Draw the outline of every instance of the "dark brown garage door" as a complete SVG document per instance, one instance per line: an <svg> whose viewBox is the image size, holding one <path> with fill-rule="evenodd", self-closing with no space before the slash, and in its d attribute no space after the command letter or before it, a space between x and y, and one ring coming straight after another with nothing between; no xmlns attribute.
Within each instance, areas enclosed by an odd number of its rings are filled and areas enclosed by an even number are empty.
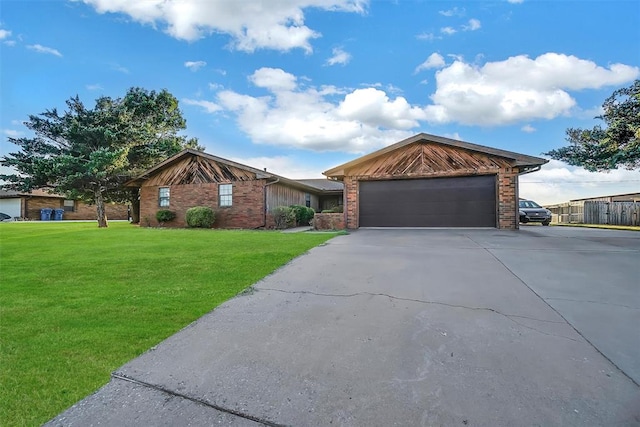
<svg viewBox="0 0 640 427"><path fill-rule="evenodd" d="M359 191L359 227L496 227L496 186L495 175L479 176L444 178L391 180L385 181L361 181Z"/></svg>

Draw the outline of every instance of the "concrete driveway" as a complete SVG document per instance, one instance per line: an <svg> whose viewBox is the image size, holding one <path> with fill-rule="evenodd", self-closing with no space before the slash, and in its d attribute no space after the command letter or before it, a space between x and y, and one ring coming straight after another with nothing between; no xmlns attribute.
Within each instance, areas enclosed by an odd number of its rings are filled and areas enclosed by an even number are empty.
<svg viewBox="0 0 640 427"><path fill-rule="evenodd" d="M251 293L235 298L116 371L110 384L51 421L49 425L163 425L188 425L401 426L640 425L640 234L631 232L532 226L516 231L482 230L362 230L336 238L300 257L255 285Z"/></svg>

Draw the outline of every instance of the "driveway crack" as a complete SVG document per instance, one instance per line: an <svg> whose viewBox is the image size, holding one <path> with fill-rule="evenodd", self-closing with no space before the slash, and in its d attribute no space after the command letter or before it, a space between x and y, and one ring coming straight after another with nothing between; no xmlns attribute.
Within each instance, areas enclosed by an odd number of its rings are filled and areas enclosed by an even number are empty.
<svg viewBox="0 0 640 427"><path fill-rule="evenodd" d="M196 398L156 385L142 381L115 372L110 375L114 379L120 380L132 383L143 387L152 389L172 396L177 397L202 405L209 407L218 411L232 415L271 427L286 427L286 425L276 423L253 416L242 412L227 408Z"/></svg>
<svg viewBox="0 0 640 427"><path fill-rule="evenodd" d="M613 303L597 301L585 300L578 300L566 298L554 297L549 297L547 298L543 298L547 301L552 300L557 300L574 302L587 303L607 305L609 305L621 307L633 310L640 310L640 308L626 305L622 304Z"/></svg>
<svg viewBox="0 0 640 427"><path fill-rule="evenodd" d="M292 294L305 294L323 297L337 297L348 298L362 296L376 296L387 297L394 300L419 303L421 304L438 305L453 308L457 308L478 311L488 311L504 317L518 325L545 335L562 338L576 342L578 342L578 340L566 336L548 333L517 321L516 319L525 319L540 322L560 324L566 324L566 321L558 321L539 319L521 315L511 314L504 313L493 308L487 307L474 307L435 301L424 300L409 298L399 297L384 293L362 292L347 294L338 294L322 293L310 291L294 291L272 288L261 288L255 290L271 291Z"/></svg>

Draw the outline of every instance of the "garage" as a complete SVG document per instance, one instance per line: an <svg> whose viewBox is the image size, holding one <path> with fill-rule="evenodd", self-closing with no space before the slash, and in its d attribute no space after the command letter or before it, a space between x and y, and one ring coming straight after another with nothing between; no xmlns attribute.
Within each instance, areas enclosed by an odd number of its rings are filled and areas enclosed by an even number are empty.
<svg viewBox="0 0 640 427"><path fill-rule="evenodd" d="M519 228L518 201L518 179L520 175L536 171L548 161L541 158L439 136L421 133L323 172L329 179L344 182L344 223L349 230L361 227L493 227L501 229L515 229Z"/></svg>
<svg viewBox="0 0 640 427"><path fill-rule="evenodd" d="M496 175L491 175L443 178L361 181L359 191L359 227L496 227Z"/></svg>
<svg viewBox="0 0 640 427"><path fill-rule="evenodd" d="M14 218L19 217L23 216L21 214L21 198L8 198L6 199L0 199L0 212L4 213Z"/></svg>

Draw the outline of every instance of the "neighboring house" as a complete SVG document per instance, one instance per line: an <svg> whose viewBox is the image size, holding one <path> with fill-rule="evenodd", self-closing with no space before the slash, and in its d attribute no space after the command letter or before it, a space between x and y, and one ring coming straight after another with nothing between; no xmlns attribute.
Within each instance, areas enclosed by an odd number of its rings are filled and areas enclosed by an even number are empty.
<svg viewBox="0 0 640 427"><path fill-rule="evenodd" d="M640 202L640 193L626 193L624 194L618 194L614 195L602 196L588 198L576 199L570 200L570 202L581 202L592 201L615 202Z"/></svg>
<svg viewBox="0 0 640 427"><path fill-rule="evenodd" d="M274 224L270 214L277 206L305 205L319 211L325 206L332 206L341 203L341 183L320 182L325 180L310 180L296 181L268 172L192 149L186 149L145 172L140 176L130 181L125 185L140 188L140 225L145 226L157 226L156 214L158 210L167 209L176 213L176 219L165 226L182 227L186 226L186 212L189 208L197 206L209 206L216 212L215 228L272 228Z"/></svg>
<svg viewBox="0 0 640 427"><path fill-rule="evenodd" d="M569 202L544 206L552 212L552 222L561 223L574 223L603 224L636 226L640 225L640 193L628 193L620 194L569 200Z"/></svg>
<svg viewBox="0 0 640 427"><path fill-rule="evenodd" d="M536 171L548 161L544 159L422 133L324 172L328 178L344 182L344 216L346 227L352 229L363 227L493 227L503 229L515 229L519 228L518 203L518 176L522 174Z"/></svg>
<svg viewBox="0 0 640 427"><path fill-rule="evenodd" d="M41 209L47 208L54 209L64 209L63 219L68 220L97 220L96 207L80 201L68 199L64 195L52 194L42 190L34 190L31 192L24 192L0 190L0 211L9 215L17 219L34 220L40 220L41 216ZM105 207L108 219L115 220L126 220L129 218L128 213L128 206L124 204L107 203Z"/></svg>

